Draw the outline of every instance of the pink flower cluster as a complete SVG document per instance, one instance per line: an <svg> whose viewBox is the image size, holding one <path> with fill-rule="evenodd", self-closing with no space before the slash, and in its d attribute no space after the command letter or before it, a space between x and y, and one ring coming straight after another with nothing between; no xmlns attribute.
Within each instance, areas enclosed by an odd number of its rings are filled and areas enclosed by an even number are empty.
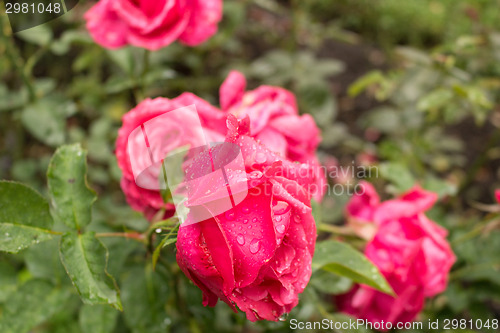
<svg viewBox="0 0 500 333"><path fill-rule="evenodd" d="M352 198L346 208L348 221L358 233L369 241L365 249L365 255L376 265L392 287L397 296L395 297L385 294L363 285L357 285L349 293L338 298L338 305L341 310L356 317L379 323L382 321L391 323L412 321L423 308L425 298L434 296L446 289L449 272L455 260L455 256L445 238L447 231L425 216L425 212L433 206L437 199L437 194L423 190L417 186L398 198L382 202L371 184L363 182L364 193Z"/></svg>

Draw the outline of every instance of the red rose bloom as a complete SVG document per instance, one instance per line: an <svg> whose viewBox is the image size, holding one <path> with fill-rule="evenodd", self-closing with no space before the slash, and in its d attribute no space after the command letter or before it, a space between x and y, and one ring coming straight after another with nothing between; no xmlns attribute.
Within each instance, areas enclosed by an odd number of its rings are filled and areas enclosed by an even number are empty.
<svg viewBox="0 0 500 333"><path fill-rule="evenodd" d="M306 190L312 179L302 178L298 169L311 167L306 164L298 164L287 161L249 136L229 132L228 139L236 144L241 148L248 180L248 193L245 199L231 210L198 223L189 224L190 214L185 225L179 228L177 243L177 261L184 273L203 291L204 305L214 306L219 298L235 309L235 305L246 313L248 319L252 321L261 319L278 320L281 315L290 311L298 302L298 294L302 292L309 281L316 236L316 229L310 206L311 194ZM196 172L197 166L204 163L194 163L192 172ZM189 201L197 200L190 196ZM189 170L186 176L190 176Z"/></svg>

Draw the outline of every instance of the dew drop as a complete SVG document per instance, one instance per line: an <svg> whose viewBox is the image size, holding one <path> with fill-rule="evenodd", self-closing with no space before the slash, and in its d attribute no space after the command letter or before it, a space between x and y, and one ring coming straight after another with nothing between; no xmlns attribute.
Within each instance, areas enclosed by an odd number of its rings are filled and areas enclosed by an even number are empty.
<svg viewBox="0 0 500 333"><path fill-rule="evenodd" d="M242 207L242 211L244 214L248 214L250 210L249 209L247 206L243 206L245 207Z"/></svg>
<svg viewBox="0 0 500 333"><path fill-rule="evenodd" d="M246 224L247 224L249 220L248 219L244 219L243 223Z"/></svg>
<svg viewBox="0 0 500 333"><path fill-rule="evenodd" d="M251 253L254 254L255 254L259 251L260 247L260 241L257 239L253 239L251 243L249 248Z"/></svg>
<svg viewBox="0 0 500 333"><path fill-rule="evenodd" d="M276 215L275 218L276 221L280 222L282 219L281 215Z"/></svg>
<svg viewBox="0 0 500 333"><path fill-rule="evenodd" d="M283 224L279 224L281 225L276 226L276 230L280 233L283 233L285 230L285 225Z"/></svg>
<svg viewBox="0 0 500 333"><path fill-rule="evenodd" d="M257 163L261 164L266 162L267 158L265 154L263 153L257 153L255 159L256 163Z"/></svg>
<svg viewBox="0 0 500 333"><path fill-rule="evenodd" d="M294 221L297 223L301 223L301 217L299 215L295 215L294 217Z"/></svg>
<svg viewBox="0 0 500 333"><path fill-rule="evenodd" d="M237 236L237 241L239 245L243 245L245 244L245 240L244 236L240 234L240 235Z"/></svg>
<svg viewBox="0 0 500 333"><path fill-rule="evenodd" d="M273 211L275 215L282 215L286 213L290 210L290 207L288 203L284 201L277 201L273 206Z"/></svg>
<svg viewBox="0 0 500 333"><path fill-rule="evenodd" d="M252 222L257 223L258 221L258 219L256 217L252 219Z"/></svg>
<svg viewBox="0 0 500 333"><path fill-rule="evenodd" d="M258 179L262 177L263 176L262 172L258 171L253 171L247 176L251 179Z"/></svg>
<svg viewBox="0 0 500 333"><path fill-rule="evenodd" d="M234 210L230 210L226 212L225 215L226 219L229 220L233 220L235 219L235 215L233 211Z"/></svg>

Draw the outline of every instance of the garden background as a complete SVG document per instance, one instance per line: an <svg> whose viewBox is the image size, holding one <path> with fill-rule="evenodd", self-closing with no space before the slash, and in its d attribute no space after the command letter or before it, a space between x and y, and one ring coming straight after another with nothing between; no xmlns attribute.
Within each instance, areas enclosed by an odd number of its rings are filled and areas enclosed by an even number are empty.
<svg viewBox="0 0 500 333"><path fill-rule="evenodd" d="M329 166L376 165L378 173L370 179L385 199L404 192L416 183L439 194L439 202L426 214L449 231L448 239L457 257L446 292L428 300L419 320L440 318L491 319L500 317L500 207L493 196L500 183L500 0L418 0L400 1L338 0L278 1L264 0L224 1L223 19L216 34L206 42L194 48L175 43L154 53L133 47L109 51L94 43L84 26L83 15L91 4L84 2L59 19L13 35L3 13L0 53L0 179L20 181L47 195L46 173L56 148L64 144L79 143L88 151L87 179L99 197L92 207L91 230L101 233L148 230L149 222L127 205L119 184L121 175L113 151L122 116L146 97L175 97L187 90L218 106L218 89L231 69L245 73L251 89L264 84L284 87L296 94L300 112L312 114L323 134L318 158ZM110 237L101 239L109 251L108 270L120 288L124 313L103 305L83 305L59 261L58 240L52 239L15 254L0 254L0 322L6 329L1 332L240 332L288 332L291 317L307 322L327 318L342 322L347 317L336 312L332 295L347 292L353 281L321 270L315 271L298 305L283 322L248 322L242 313L235 314L221 301L214 309L201 306L201 291L189 282L176 265L173 244L165 246L155 271L148 250L134 240ZM346 194L330 193L314 211L320 239L345 240L353 235L344 235ZM331 186L352 181L348 176L329 180Z"/></svg>

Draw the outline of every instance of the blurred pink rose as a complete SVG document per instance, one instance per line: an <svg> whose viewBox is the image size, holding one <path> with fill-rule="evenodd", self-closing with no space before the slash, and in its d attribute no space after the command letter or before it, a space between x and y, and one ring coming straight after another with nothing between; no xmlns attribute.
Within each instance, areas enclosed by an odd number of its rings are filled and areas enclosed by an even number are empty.
<svg viewBox="0 0 500 333"><path fill-rule="evenodd" d="M305 166L286 160L249 136L243 135L246 131L228 121L230 128L227 139L240 146L245 162L249 191L245 200L229 211L199 223L189 224L190 214L185 224L179 228L177 243L177 261L183 271L203 292L203 305L214 306L220 298L235 310L236 306L246 313L248 319L253 321L262 319L276 321L285 313L289 312L298 302L298 294L302 292L308 283L311 273L311 262L315 247L316 229L310 206L311 197L305 187L314 180L300 177L297 169ZM201 162L192 164L194 168L190 172L197 173L197 168L205 163ZM197 200L190 196L189 201Z"/></svg>
<svg viewBox="0 0 500 333"><path fill-rule="evenodd" d="M146 122L156 117L179 108L194 104L201 121L201 125L205 127L205 133L209 139L215 142L224 140L224 136L218 133L225 127L224 115L218 110L205 101L189 93L185 93L174 99L158 98L145 100L123 116L123 124L118 133L115 153L122 173L121 186L128 202L132 208L143 213L150 221L161 208L166 210L166 218L173 214L173 205L164 203L159 190L152 190L141 188L136 184L132 170L131 159L135 159L139 163L147 157L139 146L138 149L130 149L138 155L134 156L129 156L128 139L132 131ZM159 123L153 123L149 128L154 132L164 136L164 140L153 149L162 150L157 155L165 155L172 150L192 143L193 137L190 133L193 124L188 123L184 118L175 123L175 136L169 124ZM150 160L141 163L146 165ZM133 141L132 144L141 144Z"/></svg>
<svg viewBox="0 0 500 333"><path fill-rule="evenodd" d="M349 293L338 298L338 303L340 310L360 318L375 322L408 322L414 319L422 308L426 297L431 297L444 291L447 285L449 272L455 260L455 256L445 238L447 231L426 217L424 212L432 207L438 196L434 193L425 191L417 186L398 198L380 203L379 197L371 184L363 182L364 194L353 197L347 206L348 219L355 219L360 223L373 225L374 235L365 248L365 254L379 269L397 294L396 298L382 293L363 285L357 285Z"/></svg>
<svg viewBox="0 0 500 333"><path fill-rule="evenodd" d="M90 9L85 15L87 28L96 42L104 47L113 49L121 47L129 44L151 50L157 50L170 44L178 39L185 44L192 46L202 43L216 33L218 23L221 19L222 13L222 0L140 0L136 1L128 0L101 0Z"/></svg>
<svg viewBox="0 0 500 333"><path fill-rule="evenodd" d="M231 71L220 89L220 101L222 110L232 114L241 119L247 116L250 118L250 134L265 145L271 150L292 161L297 161L301 163L308 163L315 167L311 171L316 181L311 186L314 199L320 202L325 191L326 181L325 172L321 167L316 155L316 151L321 139L319 130L314 120L309 114L299 115L295 97L290 91L277 87L263 85L254 90L246 91L246 79L239 71Z"/></svg>
<svg viewBox="0 0 500 333"><path fill-rule="evenodd" d="M356 192L362 194L353 196L346 206L347 222L357 231L361 227L366 226L373 230L370 234L362 233L358 235L368 240L373 237L377 227L381 226L382 223L389 220L412 216L421 214L431 208L437 200L437 194L423 190L417 186L396 199L386 201L381 203L378 194L372 185L369 182L361 181L358 186L362 188Z"/></svg>
<svg viewBox="0 0 500 333"><path fill-rule="evenodd" d="M500 190L496 190L495 193L495 197L498 203L500 203Z"/></svg>

